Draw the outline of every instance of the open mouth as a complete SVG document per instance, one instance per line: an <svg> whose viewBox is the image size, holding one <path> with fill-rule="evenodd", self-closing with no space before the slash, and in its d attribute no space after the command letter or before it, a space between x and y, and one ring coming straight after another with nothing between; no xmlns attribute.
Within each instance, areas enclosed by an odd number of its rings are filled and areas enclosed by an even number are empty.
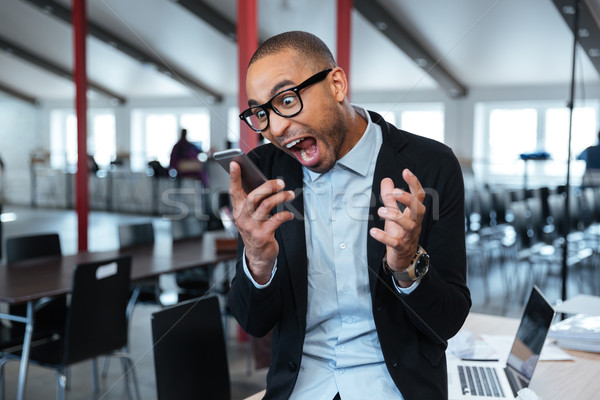
<svg viewBox="0 0 600 400"><path fill-rule="evenodd" d="M307 167L315 164L318 159L319 151L317 143L315 138L311 137L304 138L298 139L287 144L285 147L292 152L301 163L302 164Z"/></svg>

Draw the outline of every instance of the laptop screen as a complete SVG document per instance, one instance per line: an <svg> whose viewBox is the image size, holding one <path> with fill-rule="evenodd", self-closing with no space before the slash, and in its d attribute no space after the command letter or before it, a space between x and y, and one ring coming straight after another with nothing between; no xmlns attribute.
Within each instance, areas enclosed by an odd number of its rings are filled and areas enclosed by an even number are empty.
<svg viewBox="0 0 600 400"><path fill-rule="evenodd" d="M528 382L531 379L549 329L554 316L554 310L535 285L534 285L527 304L514 342L507 361L507 366L514 370L519 372Z"/></svg>

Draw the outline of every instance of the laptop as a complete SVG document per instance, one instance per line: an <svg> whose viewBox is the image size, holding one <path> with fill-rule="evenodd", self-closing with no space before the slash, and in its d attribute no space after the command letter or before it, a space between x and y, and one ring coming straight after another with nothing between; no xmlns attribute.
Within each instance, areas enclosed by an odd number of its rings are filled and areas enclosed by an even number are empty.
<svg viewBox="0 0 600 400"><path fill-rule="evenodd" d="M450 400L467 399L471 400L492 399L515 399L519 390L528 387L555 313L553 308L548 302L538 288L534 285L524 311L519 327L506 363L504 365L495 360L483 361L462 360L457 358L451 357L448 362L448 388Z"/></svg>

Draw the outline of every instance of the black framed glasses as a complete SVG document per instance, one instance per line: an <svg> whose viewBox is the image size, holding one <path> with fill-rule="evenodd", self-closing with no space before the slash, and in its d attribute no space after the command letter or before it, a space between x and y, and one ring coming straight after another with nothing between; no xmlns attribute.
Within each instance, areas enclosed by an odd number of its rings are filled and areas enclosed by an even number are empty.
<svg viewBox="0 0 600 400"><path fill-rule="evenodd" d="M322 71L310 77L300 84L294 87L286 89L276 94L267 102L261 105L253 106L247 109L239 115L240 119L244 120L253 130L259 133L266 129L269 125L269 114L268 110L271 109L280 116L287 118L294 117L302 111L303 107L303 103L299 92L306 87L324 80L333 69L329 68Z"/></svg>

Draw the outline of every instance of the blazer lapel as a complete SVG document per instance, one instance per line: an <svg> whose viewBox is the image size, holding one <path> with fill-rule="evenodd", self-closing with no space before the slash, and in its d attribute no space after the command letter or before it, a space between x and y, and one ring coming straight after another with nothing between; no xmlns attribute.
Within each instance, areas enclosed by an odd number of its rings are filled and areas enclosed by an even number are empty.
<svg viewBox="0 0 600 400"><path fill-rule="evenodd" d="M303 177L301 165L295 160L289 157L284 157L277 162L273 167L273 171L278 171L278 177L284 180L286 186L286 190L294 190L296 197L290 202L285 204L285 208L294 214L294 219L281 225L279 229L282 239L279 245L283 245L287 262L294 297L298 311L298 316L305 316L307 308L307 288L308 284L307 271L307 257L304 221L303 192ZM305 324L305 319L301 319L300 323L303 328Z"/></svg>

